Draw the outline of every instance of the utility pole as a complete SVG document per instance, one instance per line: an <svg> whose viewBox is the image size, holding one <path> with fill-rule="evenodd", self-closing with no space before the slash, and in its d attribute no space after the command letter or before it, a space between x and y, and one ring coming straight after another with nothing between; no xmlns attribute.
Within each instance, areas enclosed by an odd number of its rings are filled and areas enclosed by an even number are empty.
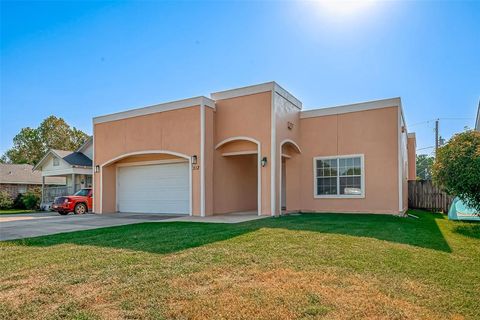
<svg viewBox="0 0 480 320"><path fill-rule="evenodd" d="M435 124L435 156L437 155L437 151L439 146L439 119L436 119Z"/></svg>

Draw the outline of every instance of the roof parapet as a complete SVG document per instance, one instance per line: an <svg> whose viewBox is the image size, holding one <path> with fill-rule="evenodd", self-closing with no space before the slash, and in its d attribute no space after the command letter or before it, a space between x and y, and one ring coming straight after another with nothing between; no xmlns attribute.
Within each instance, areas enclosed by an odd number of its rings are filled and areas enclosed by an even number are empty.
<svg viewBox="0 0 480 320"><path fill-rule="evenodd" d="M93 118L93 124L114 121L128 118L140 116L156 113L169 111L179 109L200 105L201 106L206 106L215 109L215 102L207 97L201 96L191 98L168 102L140 108L128 110L120 112L99 116Z"/></svg>
<svg viewBox="0 0 480 320"><path fill-rule="evenodd" d="M388 107L398 107L402 108L401 98L399 97L385 99L375 100L364 102L330 107L307 110L302 111L299 118L307 118L330 115L341 114L377 109Z"/></svg>
<svg viewBox="0 0 480 320"><path fill-rule="evenodd" d="M302 102L295 97L290 93L275 82L268 82L254 85L215 92L210 94L211 98L216 101L221 100L244 96L256 94L270 91L277 93L289 101L298 108L302 110Z"/></svg>

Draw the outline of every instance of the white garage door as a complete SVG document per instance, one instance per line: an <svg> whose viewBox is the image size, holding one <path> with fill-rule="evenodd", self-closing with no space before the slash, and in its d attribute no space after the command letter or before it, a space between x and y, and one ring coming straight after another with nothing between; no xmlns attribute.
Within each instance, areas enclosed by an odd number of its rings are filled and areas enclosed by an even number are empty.
<svg viewBox="0 0 480 320"><path fill-rule="evenodd" d="M117 210L123 212L156 213L173 213L188 214L190 209L189 174L188 162L154 165L134 166L118 167L117 185Z"/></svg>

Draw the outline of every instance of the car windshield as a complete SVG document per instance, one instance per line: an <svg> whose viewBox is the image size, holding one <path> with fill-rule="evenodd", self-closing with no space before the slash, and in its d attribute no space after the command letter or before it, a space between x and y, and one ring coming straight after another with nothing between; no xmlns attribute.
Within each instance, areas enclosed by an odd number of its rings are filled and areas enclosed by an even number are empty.
<svg viewBox="0 0 480 320"><path fill-rule="evenodd" d="M82 189L78 191L73 195L78 196L88 196L88 195L90 191L90 189Z"/></svg>

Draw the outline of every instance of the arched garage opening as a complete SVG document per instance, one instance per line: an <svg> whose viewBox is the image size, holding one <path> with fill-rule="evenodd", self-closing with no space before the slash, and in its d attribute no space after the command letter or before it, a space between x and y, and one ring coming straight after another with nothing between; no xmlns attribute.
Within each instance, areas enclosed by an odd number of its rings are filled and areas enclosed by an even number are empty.
<svg viewBox="0 0 480 320"><path fill-rule="evenodd" d="M159 213L166 214L192 214L192 193L191 160L189 156L171 151L161 150L143 151L124 154L101 165L101 212Z"/></svg>
<svg viewBox="0 0 480 320"><path fill-rule="evenodd" d="M214 164L215 168L214 175L214 214L241 213L261 214L261 185L260 142L250 137L232 137L221 142L216 145Z"/></svg>

